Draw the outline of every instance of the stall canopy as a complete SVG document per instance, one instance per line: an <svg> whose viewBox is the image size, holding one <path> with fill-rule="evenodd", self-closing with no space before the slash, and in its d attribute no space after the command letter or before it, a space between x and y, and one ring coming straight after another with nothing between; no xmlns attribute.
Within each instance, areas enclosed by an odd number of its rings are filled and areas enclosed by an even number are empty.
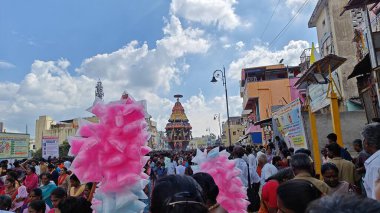
<svg viewBox="0 0 380 213"><path fill-rule="evenodd" d="M330 54L312 64L312 66L303 74L301 78L299 78L295 85L298 89L306 89L308 85L312 84L316 84L318 83L314 75L317 74L321 74L326 77L328 78L329 70L329 66L331 66L331 71L335 70L344 63L347 59L333 54Z"/></svg>
<svg viewBox="0 0 380 213"><path fill-rule="evenodd" d="M348 79L350 79L357 76L366 74L371 72L372 69L371 64L370 57L368 53L360 62L356 65L355 66L352 73L348 76Z"/></svg>

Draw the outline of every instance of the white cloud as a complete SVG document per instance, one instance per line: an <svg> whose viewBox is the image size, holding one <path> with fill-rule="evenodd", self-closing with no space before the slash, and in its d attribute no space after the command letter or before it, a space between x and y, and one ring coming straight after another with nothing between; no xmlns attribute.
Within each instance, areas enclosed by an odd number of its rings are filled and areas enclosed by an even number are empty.
<svg viewBox="0 0 380 213"><path fill-rule="evenodd" d="M189 98L183 102L183 105L189 121L193 128L193 136L200 136L208 134L206 131L206 129L210 128L211 132L219 136L219 125L217 120L214 120L214 115L220 113L221 117L221 122L226 121L226 104L225 99L223 95L214 97L210 100L206 99L201 90L198 95L194 95ZM242 99L238 96L229 96L229 102L230 116L241 116L242 106Z"/></svg>
<svg viewBox="0 0 380 213"><path fill-rule="evenodd" d="M226 44L222 46L224 47L222 48L227 49L231 47L231 44Z"/></svg>
<svg viewBox="0 0 380 213"><path fill-rule="evenodd" d="M100 54L85 60L77 70L78 73L84 74L90 77L95 78L107 79L115 81L122 81L127 88L143 87L145 89L152 90L162 88L166 91L170 91L170 86L172 82L176 83L180 83L179 74L181 71L185 71L190 68L187 66L182 66L182 70L177 68L177 60L187 54L206 53L210 46L208 40L202 38L204 32L198 29L189 28L183 29L181 23L177 17L172 16L170 21L166 21L166 25L163 29L164 33L164 37L156 42L156 49L150 49L146 43L141 45L136 41L132 41L126 46L114 52L107 54Z"/></svg>
<svg viewBox="0 0 380 213"><path fill-rule="evenodd" d="M10 69L15 67L16 66L11 63L5 61L1 61L0 59L0 70Z"/></svg>
<svg viewBox="0 0 380 213"><path fill-rule="evenodd" d="M198 22L207 25L216 25L220 29L232 30L242 24L239 16L236 15L234 5L237 5L237 0L172 0L170 8L172 13L178 16L186 19L193 22Z"/></svg>
<svg viewBox="0 0 380 213"><path fill-rule="evenodd" d="M236 80L240 80L241 76L241 71L243 68L261 66L266 65L277 64L282 59L284 59L284 63L288 65L297 65L300 63L299 58L303 50L311 46L307 41L299 40L297 41L291 40L287 45L282 48L284 49L273 51L269 50L267 46L257 45L253 47L253 49L242 53L242 57L231 62L229 66L228 72L228 76Z"/></svg>
<svg viewBox="0 0 380 213"><path fill-rule="evenodd" d="M240 41L235 44L237 50L242 50L243 49L245 45L243 41Z"/></svg>

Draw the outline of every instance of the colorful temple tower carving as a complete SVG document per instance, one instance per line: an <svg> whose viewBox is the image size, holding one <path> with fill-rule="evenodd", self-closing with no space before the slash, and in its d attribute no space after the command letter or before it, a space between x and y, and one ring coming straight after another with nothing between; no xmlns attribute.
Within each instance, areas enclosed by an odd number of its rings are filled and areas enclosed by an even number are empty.
<svg viewBox="0 0 380 213"><path fill-rule="evenodd" d="M174 150L186 150L187 147L189 143L192 138L191 131L192 128L186 115L183 107L179 99L183 97L182 95L176 95L174 96L177 100L172 110L172 113L168 122L165 129L166 129L166 134L169 146Z"/></svg>

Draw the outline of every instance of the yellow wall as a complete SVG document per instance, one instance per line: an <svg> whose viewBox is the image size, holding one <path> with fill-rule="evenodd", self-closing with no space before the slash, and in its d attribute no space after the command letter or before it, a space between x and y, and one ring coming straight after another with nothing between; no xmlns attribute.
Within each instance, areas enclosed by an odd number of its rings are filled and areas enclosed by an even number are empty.
<svg viewBox="0 0 380 213"><path fill-rule="evenodd" d="M284 105L286 104L284 100L285 99L287 103L291 103L291 97L289 79L285 78L286 79L274 80L270 81L250 82L249 81L246 85L245 91L246 97L243 98L246 100L253 97L258 98L260 111L260 121L271 117L271 107L277 105Z"/></svg>
<svg viewBox="0 0 380 213"><path fill-rule="evenodd" d="M231 137L231 144L234 145L239 139L245 135L245 126L241 125L230 125ZM225 136L226 137L222 137L222 142L224 145L225 146L229 146L229 142L228 141L229 138L228 127L226 123L224 126L223 124L223 136ZM234 134L235 131L235 136Z"/></svg>

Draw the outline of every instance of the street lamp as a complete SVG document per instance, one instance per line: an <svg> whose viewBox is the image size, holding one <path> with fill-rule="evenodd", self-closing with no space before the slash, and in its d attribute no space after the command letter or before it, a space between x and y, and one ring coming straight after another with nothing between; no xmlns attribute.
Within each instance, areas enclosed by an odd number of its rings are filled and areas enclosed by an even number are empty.
<svg viewBox="0 0 380 213"><path fill-rule="evenodd" d="M228 99L227 86L226 82L225 67L223 67L223 70L216 70L213 72L213 76L211 82L214 83L218 82L217 78L218 79L221 76L224 88L225 88L226 108L227 106L227 125L228 129L229 143L230 147L232 145L231 142L230 122L229 117L230 119L229 112Z"/></svg>

